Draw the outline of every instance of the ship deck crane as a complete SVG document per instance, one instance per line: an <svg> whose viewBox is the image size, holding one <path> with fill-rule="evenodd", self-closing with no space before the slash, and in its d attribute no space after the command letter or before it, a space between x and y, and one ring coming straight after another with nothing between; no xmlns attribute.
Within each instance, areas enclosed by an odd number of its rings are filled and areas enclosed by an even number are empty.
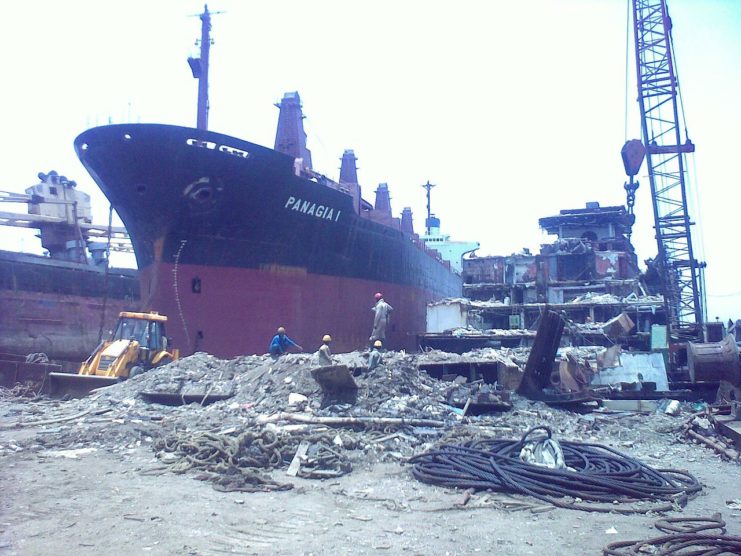
<svg viewBox="0 0 741 556"><path fill-rule="evenodd" d="M40 183L27 189L25 194L11 191L0 190L0 203L27 204L29 212L23 213L0 210L0 226L7 226L40 230L42 245L52 258L88 264L87 251L94 243L100 252L102 241L107 241L106 249L112 251L134 253L126 228L93 224L91 220L89 197L83 194L79 195L73 191L77 184L52 170L49 174L39 173Z"/></svg>
<svg viewBox="0 0 741 556"><path fill-rule="evenodd" d="M704 264L696 260L691 235L692 222L689 215L687 201L688 185L686 154L694 152L696 146L689 140L678 109L679 84L677 79L671 32L672 23L667 10L666 0L632 0L633 24L639 105L653 208L658 254L657 260L666 309L669 337L674 341L703 341L704 297L701 287Z"/></svg>

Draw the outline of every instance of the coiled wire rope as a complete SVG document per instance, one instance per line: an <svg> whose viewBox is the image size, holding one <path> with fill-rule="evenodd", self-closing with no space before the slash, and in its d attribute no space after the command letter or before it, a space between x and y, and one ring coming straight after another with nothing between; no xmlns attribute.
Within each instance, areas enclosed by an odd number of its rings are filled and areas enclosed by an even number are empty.
<svg viewBox="0 0 741 556"><path fill-rule="evenodd" d="M567 469L556 469L525 462L520 459L520 452L533 432L543 431L551 438L549 427L539 426L527 431L520 440L493 439L481 440L458 445L444 445L437 449L411 458L413 476L423 482L440 486L479 490L488 490L532 496L559 507L599 512L646 513L653 511L668 511L685 505L689 497L703 489L696 478L687 472L673 469L654 469L635 459L603 445L559 440ZM624 508L618 505L637 501L666 502L660 506ZM581 501L611 503L608 507L580 504ZM563 500L570 496L572 501Z"/></svg>
<svg viewBox="0 0 741 556"><path fill-rule="evenodd" d="M710 517L692 517L666 518L658 521L654 524L657 529L668 534L658 537L636 541L620 541L612 543L603 549L603 556L625 556L651 554L655 556L716 556L741 554L741 536L726 535L725 523L718 512Z"/></svg>

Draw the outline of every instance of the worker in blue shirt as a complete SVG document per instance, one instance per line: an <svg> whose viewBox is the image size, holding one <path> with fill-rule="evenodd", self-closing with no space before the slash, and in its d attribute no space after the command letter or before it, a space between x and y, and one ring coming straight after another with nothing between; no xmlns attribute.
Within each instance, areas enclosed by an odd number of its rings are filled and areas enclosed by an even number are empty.
<svg viewBox="0 0 741 556"><path fill-rule="evenodd" d="M281 326L278 328L277 333L273 338L271 342L268 350L270 354L277 357L285 353L288 347L292 346L296 347L299 351L303 351L302 347L289 338L286 334L285 328Z"/></svg>

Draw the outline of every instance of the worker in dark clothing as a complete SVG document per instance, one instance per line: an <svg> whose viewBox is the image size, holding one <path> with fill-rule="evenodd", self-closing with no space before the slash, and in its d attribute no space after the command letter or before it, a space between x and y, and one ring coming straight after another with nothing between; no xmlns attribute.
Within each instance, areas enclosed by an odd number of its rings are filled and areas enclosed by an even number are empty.
<svg viewBox="0 0 741 556"><path fill-rule="evenodd" d="M269 353L274 356L278 357L284 354L288 348L292 346L296 347L299 351L303 351L303 348L287 336L284 327L279 327L269 346Z"/></svg>

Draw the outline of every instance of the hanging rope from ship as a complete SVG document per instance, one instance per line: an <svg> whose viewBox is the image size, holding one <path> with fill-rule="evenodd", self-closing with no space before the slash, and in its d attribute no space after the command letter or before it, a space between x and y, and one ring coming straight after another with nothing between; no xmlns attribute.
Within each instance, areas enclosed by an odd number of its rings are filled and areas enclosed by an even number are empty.
<svg viewBox="0 0 741 556"><path fill-rule="evenodd" d="M180 256L188 240L181 240L178 250L175 256L175 262L173 270L173 287L175 295L175 299L182 325L186 341L186 345L191 346L189 333L183 310L179 293L178 277Z"/></svg>

